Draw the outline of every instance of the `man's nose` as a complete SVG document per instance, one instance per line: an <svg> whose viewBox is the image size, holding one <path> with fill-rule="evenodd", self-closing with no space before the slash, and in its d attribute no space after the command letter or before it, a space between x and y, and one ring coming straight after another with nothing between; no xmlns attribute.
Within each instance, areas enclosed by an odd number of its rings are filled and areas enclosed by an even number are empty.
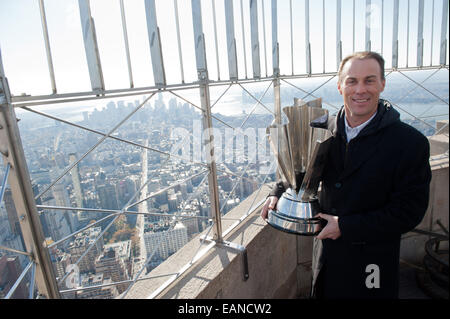
<svg viewBox="0 0 450 319"><path fill-rule="evenodd" d="M356 87L355 88L355 93L360 94L364 93L368 90L367 89L364 83L362 81L361 83L357 83Z"/></svg>

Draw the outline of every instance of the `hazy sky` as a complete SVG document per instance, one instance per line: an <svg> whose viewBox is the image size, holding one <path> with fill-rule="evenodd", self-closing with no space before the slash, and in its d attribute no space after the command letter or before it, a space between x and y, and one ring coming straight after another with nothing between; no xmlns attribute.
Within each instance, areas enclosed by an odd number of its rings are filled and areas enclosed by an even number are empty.
<svg viewBox="0 0 450 319"><path fill-rule="evenodd" d="M13 95L24 93L35 95L52 93L43 38L38 0L0 0L0 46L5 70ZM85 91L91 90L83 43L77 0L44 0L45 5L49 35L58 93ZM101 61L106 89L129 88L129 81L122 29L119 0L91 0L90 5L96 28ZM280 48L280 64L281 74L301 74L306 72L305 55L305 0L278 0L278 40ZM331 72L336 70L336 0L310 0L310 41L313 54L312 68L315 73ZM154 85L146 22L144 0L124 0L133 76L135 88ZM215 0L219 64L217 65L211 0L201 0L208 68L210 78L217 81L219 67L221 80L228 78L228 66L226 42L224 1ZM156 0L157 20L160 30L167 84L181 83L181 76L175 22L174 0ZM392 39L393 0L372 0L370 10L372 50L382 52L386 60L386 67L391 67ZM364 50L366 0L342 0L341 34L343 45L343 56L353 51L353 2L355 2L355 51ZM424 0L424 65L438 64L443 0ZM184 76L185 82L197 81L194 47L191 4L191 0L177 0L178 5ZM233 0L239 78L245 78L244 58L241 19L241 2L243 7L246 53L247 76L252 77L249 0ZM258 0L259 35L261 76L272 75L272 45L271 0ZM410 5L409 38L409 66L416 64L418 6L419 0L409 0ZM399 66L406 66L407 14L408 0L400 0L399 35ZM290 6L291 2L293 25L293 60L291 55ZM325 34L325 60L323 54L323 34ZM431 38L432 26L434 44L431 53ZM323 11L325 11L325 32L323 32ZM383 29L381 26L383 2ZM434 11L434 21L432 25L431 16ZM263 3L265 22L263 26Z"/></svg>

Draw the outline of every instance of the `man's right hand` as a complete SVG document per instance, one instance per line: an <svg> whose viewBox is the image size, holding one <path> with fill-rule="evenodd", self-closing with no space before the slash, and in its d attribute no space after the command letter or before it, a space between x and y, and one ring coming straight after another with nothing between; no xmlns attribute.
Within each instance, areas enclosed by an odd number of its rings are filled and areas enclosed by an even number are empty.
<svg viewBox="0 0 450 319"><path fill-rule="evenodd" d="M267 198L266 202L265 202L260 214L262 219L266 220L268 216L268 209L273 210L277 207L276 206L278 199L276 196L271 196Z"/></svg>

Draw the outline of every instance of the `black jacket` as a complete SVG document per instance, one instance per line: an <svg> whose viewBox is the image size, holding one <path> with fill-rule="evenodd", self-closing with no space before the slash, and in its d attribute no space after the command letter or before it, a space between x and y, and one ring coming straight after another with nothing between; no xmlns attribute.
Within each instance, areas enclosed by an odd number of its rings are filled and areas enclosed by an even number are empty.
<svg viewBox="0 0 450 319"><path fill-rule="evenodd" d="M429 143L425 136L412 127L400 121L399 113L386 101L380 99L377 114L367 126L353 139L347 144L344 120L344 107L339 111L334 121L330 126L333 136L323 174L319 201L323 213L339 216L339 226L342 236L336 240L323 239L322 266L317 294L332 298L368 298L372 297L393 298L398 297L398 278L400 239L401 235L411 230L421 222L427 209L431 176L429 161ZM368 289L366 283L374 274L373 265L379 268L380 287ZM284 186L278 183L272 194L279 196Z"/></svg>

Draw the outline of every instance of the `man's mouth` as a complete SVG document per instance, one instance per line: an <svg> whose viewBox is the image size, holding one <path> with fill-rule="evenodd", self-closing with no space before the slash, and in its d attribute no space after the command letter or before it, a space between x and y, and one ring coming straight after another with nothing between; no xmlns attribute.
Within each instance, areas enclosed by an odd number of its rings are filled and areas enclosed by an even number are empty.
<svg viewBox="0 0 450 319"><path fill-rule="evenodd" d="M368 102L370 98L361 99L357 99L353 98L352 100L357 103L363 103Z"/></svg>

